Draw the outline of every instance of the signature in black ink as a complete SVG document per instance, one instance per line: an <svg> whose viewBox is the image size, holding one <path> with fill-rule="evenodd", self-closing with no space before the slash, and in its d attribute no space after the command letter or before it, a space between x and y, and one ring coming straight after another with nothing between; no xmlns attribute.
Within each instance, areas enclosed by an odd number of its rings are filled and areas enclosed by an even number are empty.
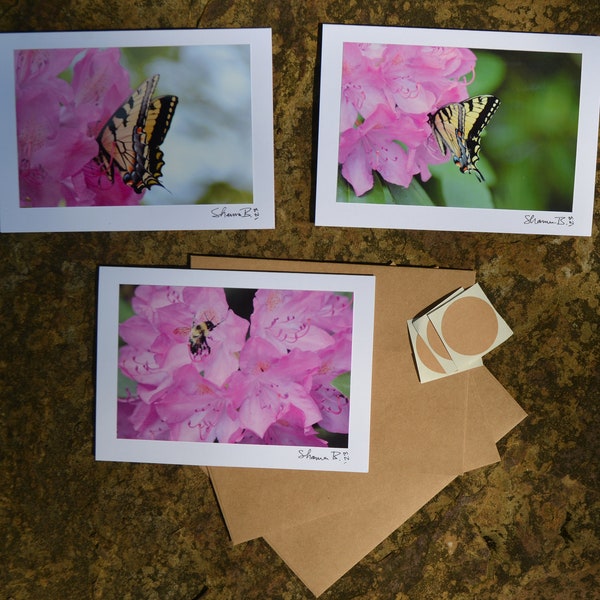
<svg viewBox="0 0 600 600"><path fill-rule="evenodd" d="M254 220L258 219L260 215L258 208L246 207L235 209L224 207L218 207L211 209L211 216L217 218L251 218Z"/></svg>
<svg viewBox="0 0 600 600"><path fill-rule="evenodd" d="M318 453L314 453L312 449L306 450L299 449L297 458L302 459L316 461L336 461L346 463L350 461L350 455L349 451L337 450L324 450Z"/></svg>
<svg viewBox="0 0 600 600"><path fill-rule="evenodd" d="M565 227L570 227L575 225L575 221L574 217L570 216L558 216L541 218L531 214L525 215L524 225L528 225L553 225Z"/></svg>

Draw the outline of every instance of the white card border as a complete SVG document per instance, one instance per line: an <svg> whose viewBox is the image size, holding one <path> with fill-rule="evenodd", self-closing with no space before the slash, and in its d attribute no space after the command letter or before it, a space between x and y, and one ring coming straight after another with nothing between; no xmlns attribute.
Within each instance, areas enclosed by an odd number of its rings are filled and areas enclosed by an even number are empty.
<svg viewBox="0 0 600 600"><path fill-rule="evenodd" d="M3 158L0 162L0 175L4 188L0 204L0 231L5 232L179 230L270 229L275 228L272 57L271 28L257 29L217 29L21 33L0 33L0 130L4 131ZM16 126L15 87L13 51L17 49L178 46L215 45L229 45L250 44L251 66L251 92L253 167L253 204L85 207L21 208L19 202Z"/></svg>
<svg viewBox="0 0 600 600"><path fill-rule="evenodd" d="M177 269L105 266L99 268L98 285L97 347L96 366L96 460L215 466L226 466L350 472L367 472L369 463L371 387L375 290L375 277L371 275L356 275ZM117 404L119 288L120 284L227 287L240 288L350 291L354 293L354 306L349 447L345 449L324 448L320 447L244 445L117 439Z"/></svg>
<svg viewBox="0 0 600 600"><path fill-rule="evenodd" d="M583 236L590 236L592 229L600 100L600 80L597 76L595 62L600 54L600 38L596 36L456 30L324 24L322 30L322 42L315 224L319 226L336 226L533 234ZM480 209L415 206L394 206L336 202L338 163L342 55L344 42L446 46L486 49L582 53L582 69L573 208L571 213L493 209ZM574 225L569 224L568 216L574 217Z"/></svg>

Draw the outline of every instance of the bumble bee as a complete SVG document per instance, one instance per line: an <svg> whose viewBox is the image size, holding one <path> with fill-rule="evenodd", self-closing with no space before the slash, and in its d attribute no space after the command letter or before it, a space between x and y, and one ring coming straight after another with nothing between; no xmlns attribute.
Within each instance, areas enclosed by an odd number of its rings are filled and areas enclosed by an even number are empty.
<svg viewBox="0 0 600 600"><path fill-rule="evenodd" d="M191 353L196 356L200 353L200 355L211 354L211 349L208 343L209 333L217 327L212 321L207 320L192 324L189 336L189 345Z"/></svg>
<svg viewBox="0 0 600 600"><path fill-rule="evenodd" d="M210 334L222 321L215 322L203 314L199 321L193 320L191 327L179 327L174 330L174 334L181 336L187 336L187 344L193 357L201 358L210 354L211 350L209 343L211 339Z"/></svg>

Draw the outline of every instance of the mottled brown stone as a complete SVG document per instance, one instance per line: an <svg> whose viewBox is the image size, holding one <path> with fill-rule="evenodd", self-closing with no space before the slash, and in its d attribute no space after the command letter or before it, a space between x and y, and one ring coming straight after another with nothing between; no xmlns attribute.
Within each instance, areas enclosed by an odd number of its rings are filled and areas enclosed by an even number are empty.
<svg viewBox="0 0 600 600"><path fill-rule="evenodd" d="M201 468L136 464L96 463L93 456L96 277L98 264L186 266L189 253L402 264L476 269L479 282L516 335L492 353L485 363L530 415L500 443L502 462L460 477L385 540L322 596L326 599L554 599L597 598L600 581L600 248L597 224L591 238L581 238L355 229L316 228L311 222L311 202L314 183L316 74L319 24L330 22L592 34L600 33L597 2L569 0L423 1L190 0L6 0L0 7L0 31L18 31L204 27L273 27L276 230L265 231L0 234L1 303L0 502L0 596L15 600L71 598L174 600L217 599L311 598L311 594L261 538L232 548L208 479Z"/></svg>

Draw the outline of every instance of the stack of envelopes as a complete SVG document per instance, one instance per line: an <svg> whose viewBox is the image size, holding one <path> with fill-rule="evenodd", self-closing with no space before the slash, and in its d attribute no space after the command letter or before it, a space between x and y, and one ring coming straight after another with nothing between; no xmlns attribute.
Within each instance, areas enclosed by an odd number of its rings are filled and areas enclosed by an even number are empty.
<svg viewBox="0 0 600 600"><path fill-rule="evenodd" d="M323 592L456 477L464 472L496 462L500 459L495 443L527 415L483 365L426 383L420 383L411 350L407 321L454 292L475 285L475 275L472 271L204 257L191 258L191 268L368 274L376 275L376 289L369 473L359 473L211 467L209 471L233 544L262 536L316 596Z"/></svg>

